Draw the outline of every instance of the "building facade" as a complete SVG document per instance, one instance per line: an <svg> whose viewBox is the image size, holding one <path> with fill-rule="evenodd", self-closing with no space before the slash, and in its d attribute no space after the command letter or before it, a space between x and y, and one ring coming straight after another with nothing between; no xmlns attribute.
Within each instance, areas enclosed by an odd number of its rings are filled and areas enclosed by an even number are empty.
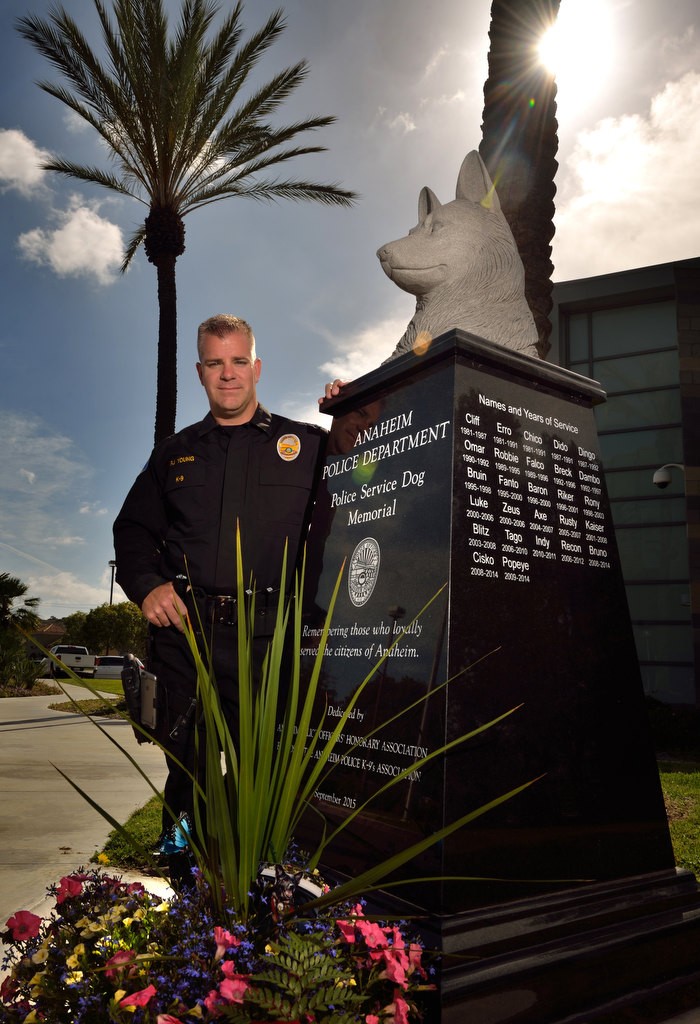
<svg viewBox="0 0 700 1024"><path fill-rule="evenodd" d="M601 450L645 692L650 696L677 706L700 706L700 361L700 258L556 284L554 288L552 347L548 359L602 383L609 400L596 410ZM662 490L653 483L654 473L665 465L670 482Z"/></svg>

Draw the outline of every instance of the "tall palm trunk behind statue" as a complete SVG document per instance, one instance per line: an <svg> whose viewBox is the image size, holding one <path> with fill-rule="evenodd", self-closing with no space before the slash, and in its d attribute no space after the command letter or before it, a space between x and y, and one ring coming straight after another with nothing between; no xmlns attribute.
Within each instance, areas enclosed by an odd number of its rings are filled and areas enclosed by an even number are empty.
<svg viewBox="0 0 700 1024"><path fill-rule="evenodd" d="M558 144L554 79L537 60L537 45L544 32L555 21L561 0L493 0L491 10L489 72L484 87L483 136L479 151L497 190L502 210L513 232L525 270L525 293L538 330L538 352L543 359L547 354L551 329L549 316L552 306L552 249L556 162Z"/></svg>

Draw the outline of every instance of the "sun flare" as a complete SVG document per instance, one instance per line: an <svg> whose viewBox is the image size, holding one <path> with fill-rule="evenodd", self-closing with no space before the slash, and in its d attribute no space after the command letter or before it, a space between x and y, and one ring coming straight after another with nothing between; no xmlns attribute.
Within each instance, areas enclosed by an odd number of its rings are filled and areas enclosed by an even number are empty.
<svg viewBox="0 0 700 1024"><path fill-rule="evenodd" d="M614 31L610 0L566 0L562 3L556 23L545 32L538 47L539 58L546 68L555 75L557 84L558 104L580 108L602 89L609 78L613 67L615 46Z"/></svg>

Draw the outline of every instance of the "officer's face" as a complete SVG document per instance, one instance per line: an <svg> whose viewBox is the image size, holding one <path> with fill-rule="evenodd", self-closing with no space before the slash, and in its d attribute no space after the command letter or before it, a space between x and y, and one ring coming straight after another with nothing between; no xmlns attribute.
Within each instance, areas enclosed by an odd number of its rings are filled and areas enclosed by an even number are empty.
<svg viewBox="0 0 700 1024"><path fill-rule="evenodd" d="M201 340L201 362L197 362L197 372L207 394L212 414L217 422L226 425L236 425L250 420L257 406L256 385L260 375L261 364L259 359L252 360L250 341L243 332L234 331L221 338L206 333Z"/></svg>

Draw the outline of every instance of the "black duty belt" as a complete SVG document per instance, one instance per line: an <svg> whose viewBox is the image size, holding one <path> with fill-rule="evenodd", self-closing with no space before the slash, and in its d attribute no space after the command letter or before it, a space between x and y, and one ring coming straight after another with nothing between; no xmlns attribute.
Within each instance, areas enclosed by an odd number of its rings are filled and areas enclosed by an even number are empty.
<svg viewBox="0 0 700 1024"><path fill-rule="evenodd" d="M194 587L179 595L184 599L195 602L203 624L231 627L237 625L237 596L227 594L211 594L198 587ZM256 619L268 617L276 612L278 590L269 588L255 593L255 613ZM253 596L252 591L246 591L247 596Z"/></svg>

